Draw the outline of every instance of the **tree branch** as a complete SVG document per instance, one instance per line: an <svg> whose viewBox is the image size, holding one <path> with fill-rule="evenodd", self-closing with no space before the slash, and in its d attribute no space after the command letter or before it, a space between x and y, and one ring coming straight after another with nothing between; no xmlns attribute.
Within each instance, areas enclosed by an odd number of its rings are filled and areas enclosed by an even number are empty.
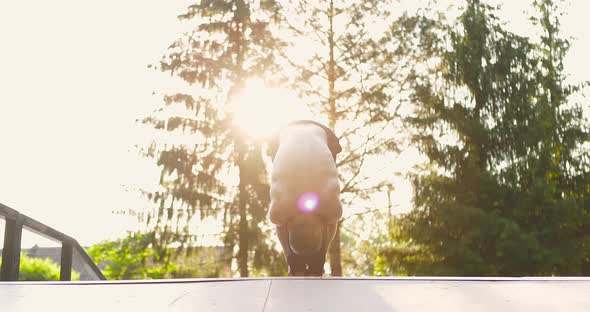
<svg viewBox="0 0 590 312"><path fill-rule="evenodd" d="M353 214L347 217L340 221L340 223L343 223L352 217L357 216L365 215L366 214L373 213L379 211L378 209L372 209L362 212Z"/></svg>
<svg viewBox="0 0 590 312"><path fill-rule="evenodd" d="M346 182L344 186L341 190L341 193L347 192L352 181L357 177L361 170L364 164L365 158L365 157L367 153L368 144L367 143L363 152L360 157L361 157L361 162L358 167L356 171L350 179Z"/></svg>
<svg viewBox="0 0 590 312"><path fill-rule="evenodd" d="M350 159L354 153L364 147L368 145L370 141L371 141L379 134L385 130L385 129L389 124L389 122L388 122L375 133L372 135L368 135L367 138L364 143L360 145L349 153L349 154L346 158L341 161L337 163L337 167L340 166L345 163L350 161L349 157ZM354 160L358 159L361 156L357 156L352 159L351 160Z"/></svg>

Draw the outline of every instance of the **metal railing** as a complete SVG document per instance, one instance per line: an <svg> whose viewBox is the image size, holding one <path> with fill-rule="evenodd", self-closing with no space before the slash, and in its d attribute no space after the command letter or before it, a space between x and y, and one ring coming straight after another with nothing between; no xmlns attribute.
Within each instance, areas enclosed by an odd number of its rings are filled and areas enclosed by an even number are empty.
<svg viewBox="0 0 590 312"><path fill-rule="evenodd" d="M103 274L84 250L75 239L56 230L7 206L0 203L0 218L5 219L5 230L2 254L2 261L0 275L0 281L18 281L19 277L22 232L24 228L49 239L61 242L61 254L60 277L60 281L70 281L74 256L74 251L76 251L80 258L90 269L96 279L101 280L106 280Z"/></svg>

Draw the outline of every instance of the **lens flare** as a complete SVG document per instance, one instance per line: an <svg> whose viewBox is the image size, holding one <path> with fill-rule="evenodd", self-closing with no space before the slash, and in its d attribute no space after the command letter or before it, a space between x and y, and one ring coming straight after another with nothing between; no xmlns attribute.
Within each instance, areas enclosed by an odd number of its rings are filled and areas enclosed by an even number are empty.
<svg viewBox="0 0 590 312"><path fill-rule="evenodd" d="M297 203L298 209L302 212L307 213L311 212L317 208L319 200L319 197L317 193L311 192L306 192L300 196Z"/></svg>

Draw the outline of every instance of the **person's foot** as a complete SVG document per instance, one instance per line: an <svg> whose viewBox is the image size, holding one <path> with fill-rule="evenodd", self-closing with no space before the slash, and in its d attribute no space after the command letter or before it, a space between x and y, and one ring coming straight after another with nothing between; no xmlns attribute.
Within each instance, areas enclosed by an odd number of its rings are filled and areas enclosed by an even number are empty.
<svg viewBox="0 0 590 312"><path fill-rule="evenodd" d="M307 276L322 277L323 275L323 273L315 272L305 272L305 276Z"/></svg>
<svg viewBox="0 0 590 312"><path fill-rule="evenodd" d="M295 272L289 271L288 276L306 276L306 273L304 272Z"/></svg>

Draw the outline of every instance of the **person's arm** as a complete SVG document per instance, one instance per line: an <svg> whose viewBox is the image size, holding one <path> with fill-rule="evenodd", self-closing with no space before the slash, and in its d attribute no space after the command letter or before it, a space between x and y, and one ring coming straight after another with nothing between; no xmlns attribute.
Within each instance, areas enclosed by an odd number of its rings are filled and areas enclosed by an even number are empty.
<svg viewBox="0 0 590 312"><path fill-rule="evenodd" d="M274 161L275 156L278 150L279 144L279 133L275 133L267 142L267 155Z"/></svg>

